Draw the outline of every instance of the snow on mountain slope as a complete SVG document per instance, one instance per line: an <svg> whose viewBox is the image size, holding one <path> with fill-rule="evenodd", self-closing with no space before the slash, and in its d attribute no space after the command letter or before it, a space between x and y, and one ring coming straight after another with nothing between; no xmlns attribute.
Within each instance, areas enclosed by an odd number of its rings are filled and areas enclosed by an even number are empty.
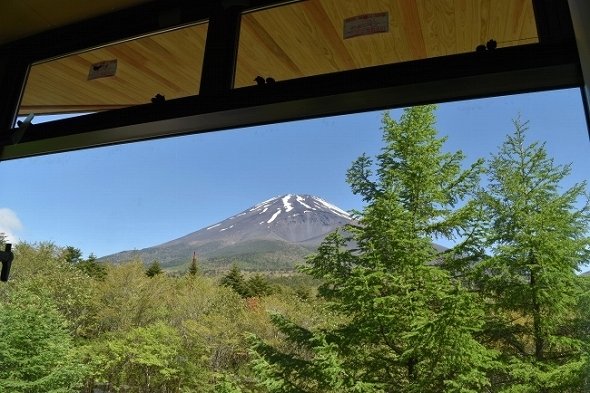
<svg viewBox="0 0 590 393"><path fill-rule="evenodd" d="M348 213L324 200L316 196L287 194L269 199L224 220L170 242L161 246L165 246L180 243L187 243L197 244L207 241L221 240L227 243L233 243L253 239L283 240L292 243L303 243L319 236L326 235L339 227L351 222L352 218Z"/></svg>
<svg viewBox="0 0 590 393"><path fill-rule="evenodd" d="M345 211L319 197L308 195L287 194L268 199L226 219L174 240L136 252L132 255L145 259L158 259L164 264L184 258L187 251L191 256L193 250L203 257L214 256L218 258L224 256L224 249L233 255L236 249L254 250L257 244L268 251L269 244L275 244L277 248L281 248L283 254L294 253L293 249L302 254L315 249L328 234L348 223L352 223L352 217ZM130 252L121 252L101 259L118 261L129 257Z"/></svg>

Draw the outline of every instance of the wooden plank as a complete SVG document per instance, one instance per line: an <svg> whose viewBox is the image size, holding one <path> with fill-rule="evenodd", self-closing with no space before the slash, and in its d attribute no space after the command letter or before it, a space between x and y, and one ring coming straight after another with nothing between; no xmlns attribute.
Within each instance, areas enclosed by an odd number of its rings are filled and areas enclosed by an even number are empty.
<svg viewBox="0 0 590 393"><path fill-rule="evenodd" d="M454 1L450 0L440 0L436 1L426 0L419 0L417 3L421 26L428 57L435 57L448 55L463 52L456 47L456 40L454 10Z"/></svg>

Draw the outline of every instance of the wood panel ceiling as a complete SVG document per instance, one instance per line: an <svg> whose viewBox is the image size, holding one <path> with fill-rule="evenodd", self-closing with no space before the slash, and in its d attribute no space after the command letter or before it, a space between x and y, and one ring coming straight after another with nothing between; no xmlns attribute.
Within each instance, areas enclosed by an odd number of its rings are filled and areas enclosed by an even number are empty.
<svg viewBox="0 0 590 393"><path fill-rule="evenodd" d="M171 99L198 94L207 30L207 23L200 24L112 45L31 66L19 113L24 114L89 112L120 108L140 104L149 103L152 97L159 94ZM89 71L93 64L117 59L116 75L88 81Z"/></svg>
<svg viewBox="0 0 590 393"><path fill-rule="evenodd" d="M474 51L477 45L484 44L490 39L495 39L500 47L538 42L532 5L532 0L309 0L246 14L242 18L235 87L251 86L256 75L273 76L277 81L360 68ZM105 47L32 66L23 97L19 114L96 111L146 103L156 94L162 94L168 99L198 94L207 23ZM343 24L345 19L359 15L386 12L389 16L389 32L343 39ZM87 81L89 69L94 62L117 59L117 72L115 76Z"/></svg>
<svg viewBox="0 0 590 393"><path fill-rule="evenodd" d="M243 17L237 68L236 87L250 85L254 75L272 76L278 81L306 76L462 53L471 52L479 45L493 39L502 47L538 42L534 16L531 0L314 0L247 14ZM360 15L381 12L389 13L389 32L343 39L343 23L345 19Z"/></svg>
<svg viewBox="0 0 590 393"><path fill-rule="evenodd" d="M142 3L146 3L154 0L104 0L96 1L64 0L0 0L0 44L6 43L38 33L111 12L131 7Z"/></svg>

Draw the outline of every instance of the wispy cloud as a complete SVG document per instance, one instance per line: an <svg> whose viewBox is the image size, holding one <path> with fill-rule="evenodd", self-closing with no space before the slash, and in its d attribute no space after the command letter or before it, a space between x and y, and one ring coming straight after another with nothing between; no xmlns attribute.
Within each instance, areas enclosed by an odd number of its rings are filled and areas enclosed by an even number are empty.
<svg viewBox="0 0 590 393"><path fill-rule="evenodd" d="M23 228L22 223L15 212L8 208L0 208L0 232L5 234L9 242L15 243L19 241L18 234Z"/></svg>

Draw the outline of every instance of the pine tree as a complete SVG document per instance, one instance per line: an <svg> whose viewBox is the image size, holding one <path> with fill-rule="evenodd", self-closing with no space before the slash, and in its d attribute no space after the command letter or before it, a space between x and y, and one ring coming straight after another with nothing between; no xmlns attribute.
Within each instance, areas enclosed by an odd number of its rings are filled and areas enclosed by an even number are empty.
<svg viewBox="0 0 590 393"><path fill-rule="evenodd" d="M82 271L89 276L99 280L103 280L107 274L107 269L105 264L97 262L96 256L92 252L87 259L81 261L76 264L76 268Z"/></svg>
<svg viewBox="0 0 590 393"><path fill-rule="evenodd" d="M76 264L82 261L83 260L82 255L82 251L79 249L75 247L71 246L67 246L63 251L63 257L65 261L69 263Z"/></svg>
<svg viewBox="0 0 590 393"><path fill-rule="evenodd" d="M389 391L404 392L477 392L489 386L488 371L494 364L494 352L480 345L473 336L480 330L482 315L475 298L439 263L448 256L438 255L432 243L436 238L459 236L466 239L460 247L463 254L476 210L472 203L465 201L477 184L481 165L479 161L466 170L462 170L463 153L443 153L444 139L438 139L435 127L434 105L405 109L399 123L386 114L383 118L384 147L374 163L366 154L355 161L346 176L353 192L361 196L367 205L359 216L359 226L347 228L347 235L337 233L329 236L304 270L324 282L319 292L331 302L332 310L344 316L345 322L330 329L314 332L275 317L277 325L298 350L284 353L259 341L253 340L254 367L266 378L260 383L270 391L357 392ZM455 249L445 253L453 257ZM358 247L351 251L351 243Z"/></svg>
<svg viewBox="0 0 590 393"><path fill-rule="evenodd" d="M154 260L149 266L146 271L146 275L149 277L153 277L155 276L163 273L163 271L160 264L157 260Z"/></svg>
<svg viewBox="0 0 590 393"><path fill-rule="evenodd" d="M258 297L265 296L269 295L273 293L273 289L267 278L266 278L260 274L255 274L246 281L245 284L246 290L245 297Z"/></svg>
<svg viewBox="0 0 590 393"><path fill-rule="evenodd" d="M196 276L199 272L199 268L196 255L196 252L193 252L193 257L188 271L189 275L194 276Z"/></svg>
<svg viewBox="0 0 590 393"><path fill-rule="evenodd" d="M245 297L246 291L246 284L243 276L239 267L235 264L233 264L229 272L223 277L221 281L221 285L231 288L239 294L240 296Z"/></svg>
<svg viewBox="0 0 590 393"><path fill-rule="evenodd" d="M506 369L504 374L498 377L498 388L507 392L548 392L581 391L575 385L588 361L589 337L584 340L573 337L571 327L579 311L577 305L582 294L576 272L590 255L588 203L581 210L574 207L584 192L586 184L578 184L562 192L560 184L570 172L570 166L557 166L549 156L544 145L539 143L527 144L525 138L528 124L517 119L514 123L515 133L508 136L497 154L492 157L489 167L489 184L482 196L487 215L487 246L492 255L479 264L479 277L483 298L488 304L487 338L497 347L501 348Z"/></svg>

